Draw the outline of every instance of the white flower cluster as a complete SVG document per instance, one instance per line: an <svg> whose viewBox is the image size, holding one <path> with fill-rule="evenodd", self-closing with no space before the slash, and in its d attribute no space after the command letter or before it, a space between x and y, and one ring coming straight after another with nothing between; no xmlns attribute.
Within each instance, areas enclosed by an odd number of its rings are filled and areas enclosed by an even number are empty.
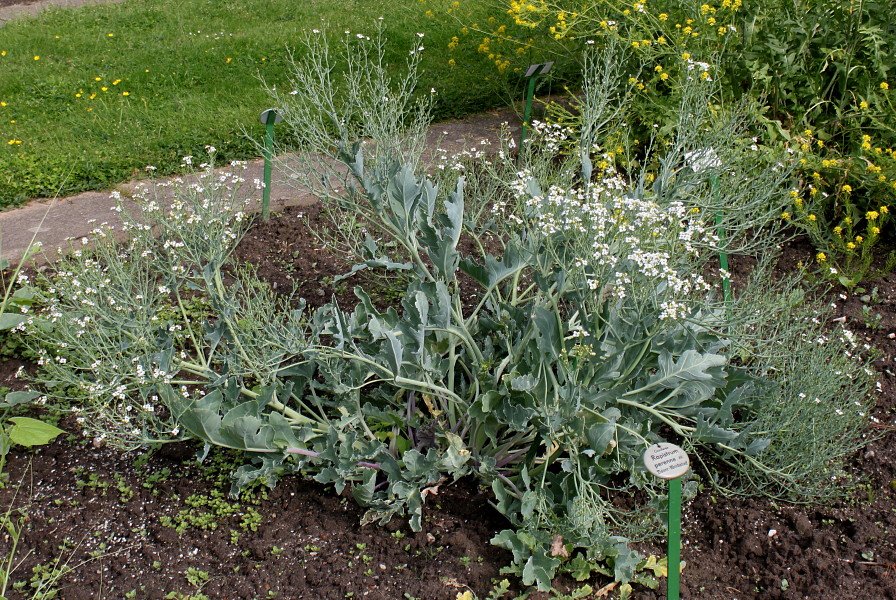
<svg viewBox="0 0 896 600"><path fill-rule="evenodd" d="M690 210L679 201L664 207L653 201L635 197L629 193L629 185L610 168L602 179L585 188L565 189L555 185L542 195L533 194L532 175L527 171L520 171L512 187L529 221L516 217L518 223L543 236L550 243L578 251L566 268L583 274L590 289L611 291L619 300L631 296L634 286L653 291L662 290L663 297L658 299L661 319L676 319L684 316L688 309L686 298L712 289L701 274L687 271L688 258L699 256L699 244L718 242L711 228L703 222L698 211Z"/></svg>

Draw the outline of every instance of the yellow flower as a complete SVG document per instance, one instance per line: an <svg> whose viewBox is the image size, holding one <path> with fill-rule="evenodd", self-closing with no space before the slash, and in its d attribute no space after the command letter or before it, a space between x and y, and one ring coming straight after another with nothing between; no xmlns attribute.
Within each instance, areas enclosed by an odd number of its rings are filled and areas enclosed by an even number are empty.
<svg viewBox="0 0 896 600"><path fill-rule="evenodd" d="M816 256L817 261L821 263L825 262L827 258L824 252L819 252Z"/></svg>
<svg viewBox="0 0 896 600"><path fill-rule="evenodd" d="M842 186L841 189L844 193L851 193L852 191L852 187L848 184L846 184Z"/></svg>
<svg viewBox="0 0 896 600"><path fill-rule="evenodd" d="M879 208L879 212L882 214L888 214L889 211L887 206L882 206L880 207Z"/></svg>
<svg viewBox="0 0 896 600"><path fill-rule="evenodd" d="M880 89L885 91L889 89L889 86L887 82L882 82L880 85Z"/></svg>
<svg viewBox="0 0 896 600"><path fill-rule="evenodd" d="M856 244L852 242L848 242L846 246L847 250L850 251L855 250L856 246Z"/></svg>
<svg viewBox="0 0 896 600"><path fill-rule="evenodd" d="M869 106L867 102L865 101L861 101L859 105L859 109L862 110L867 110Z"/></svg>
<svg viewBox="0 0 896 600"><path fill-rule="evenodd" d="M668 14L664 13L660 13L658 16L659 20L662 21L666 21L668 18Z"/></svg>
<svg viewBox="0 0 896 600"><path fill-rule="evenodd" d="M40 56L39 55L35 55L33 58L33 60L37 61L40 60Z"/></svg>
<svg viewBox="0 0 896 600"><path fill-rule="evenodd" d="M94 80L95 81L100 82L98 81L102 81L102 78L100 77L95 77Z"/></svg>
<svg viewBox="0 0 896 600"><path fill-rule="evenodd" d="M8 141L8 145L13 145L20 144L23 142L21 141L22 140L12 139Z"/></svg>
<svg viewBox="0 0 896 600"><path fill-rule="evenodd" d="M858 243L862 243L863 241L863 237L861 236L856 236L856 242Z"/></svg>
<svg viewBox="0 0 896 600"><path fill-rule="evenodd" d="M790 220L791 216L789 212L784 212L781 214L781 218L786 221L786 220Z"/></svg>
<svg viewBox="0 0 896 600"><path fill-rule="evenodd" d="M881 230L877 227L872 227L871 230L872 234L875 235L879 235L880 231Z"/></svg>
<svg viewBox="0 0 896 600"><path fill-rule="evenodd" d="M0 101L0 107L6 107L7 105L7 103L2 101Z"/></svg>
<svg viewBox="0 0 896 600"><path fill-rule="evenodd" d="M726 34L727 33L727 29L724 27L719 27L717 30L718 35L720 35L721 36Z"/></svg>
<svg viewBox="0 0 896 600"><path fill-rule="evenodd" d="M114 37L114 33L110 33L109 32L108 37Z"/></svg>
<svg viewBox="0 0 896 600"><path fill-rule="evenodd" d="M7 51L3 50L4 51L0 51L0 56L5 56L7 53Z"/></svg>
<svg viewBox="0 0 896 600"><path fill-rule="evenodd" d="M865 216L867 220L872 221L876 220L879 216L879 213L876 211L868 211Z"/></svg>
<svg viewBox="0 0 896 600"><path fill-rule="evenodd" d="M229 57L227 59L226 57L225 63L228 64L233 60L231 59L233 58Z"/></svg>
<svg viewBox="0 0 896 600"><path fill-rule="evenodd" d="M812 214L811 213L808 217L810 221L815 222L817 219L816 215Z"/></svg>
<svg viewBox="0 0 896 600"><path fill-rule="evenodd" d="M106 87L101 87L101 91L105 92L109 89Z"/></svg>
<svg viewBox="0 0 896 600"><path fill-rule="evenodd" d="M689 60L691 56L690 53L685 52L685 53L682 54L681 57L683 60Z"/></svg>
<svg viewBox="0 0 896 600"><path fill-rule="evenodd" d="M112 82L112 85L116 85L122 81L119 79L117 79Z"/></svg>
<svg viewBox="0 0 896 600"><path fill-rule="evenodd" d="M130 93L126 91L121 94L124 96L129 96L130 94Z"/></svg>
<svg viewBox="0 0 896 600"><path fill-rule="evenodd" d="M670 77L669 74L664 72L665 73L661 73L660 78L660 79L664 81L668 79Z"/></svg>
<svg viewBox="0 0 896 600"><path fill-rule="evenodd" d="M449 66L454 67L456 66L456 62L453 58L448 61Z"/></svg>
<svg viewBox="0 0 896 600"><path fill-rule="evenodd" d="M661 36L657 39L657 43L665 45L667 41L666 38Z"/></svg>
<svg viewBox="0 0 896 600"><path fill-rule="evenodd" d="M799 194L797 190L794 189L789 192L791 198L797 198Z"/></svg>
<svg viewBox="0 0 896 600"><path fill-rule="evenodd" d="M813 134L813 130L809 129L805 129L807 130L804 130L803 134L807 136L812 136Z"/></svg>
<svg viewBox="0 0 896 600"><path fill-rule="evenodd" d="M842 234L842 227L836 226L833 230L833 231L839 238Z"/></svg>

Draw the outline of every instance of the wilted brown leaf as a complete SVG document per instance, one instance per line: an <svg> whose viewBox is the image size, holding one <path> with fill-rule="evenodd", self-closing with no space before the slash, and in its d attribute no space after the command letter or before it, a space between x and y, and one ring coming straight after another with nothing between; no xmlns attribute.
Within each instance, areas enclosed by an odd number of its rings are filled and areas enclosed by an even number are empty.
<svg viewBox="0 0 896 600"><path fill-rule="evenodd" d="M563 537L558 534L554 534L552 541L551 548L551 556L561 556L565 558L569 558L569 554L565 547L563 543Z"/></svg>

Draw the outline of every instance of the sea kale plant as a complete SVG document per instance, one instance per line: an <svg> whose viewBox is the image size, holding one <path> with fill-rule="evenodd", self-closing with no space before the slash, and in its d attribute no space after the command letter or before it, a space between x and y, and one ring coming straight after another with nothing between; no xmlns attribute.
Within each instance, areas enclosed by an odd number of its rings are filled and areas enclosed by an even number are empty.
<svg viewBox="0 0 896 600"><path fill-rule="evenodd" d="M43 354L43 380L52 395L70 400L87 434L126 450L184 439L247 451L247 464L235 472L234 488L296 472L353 493L372 521L406 515L417 531L426 499L457 478L474 477L493 494L493 504L509 521L493 542L511 550L523 583L548 590L559 568L585 579L597 568L623 582L631 580L642 558L627 545L636 524L663 512L661 489L644 470L641 457L647 445L666 440L683 445L700 464L694 478L741 491L803 500L829 497L847 454L860 443L872 381L860 352L841 339L846 333L817 330L795 285L772 283L763 257L771 253L792 173L789 162L757 158L738 139L736 119L717 108L699 79L682 108L680 135L659 157L662 167L654 178L616 171L601 149L600 124L615 109L600 80L588 81L579 150L556 158L550 136L535 136L515 159L507 145L493 146L493 155L454 160L427 173L419 142L425 110L409 117L381 99L396 93L386 70L353 88L352 80L327 82L278 99L299 139L316 140L312 152L294 162L297 180L329 203L335 217L349 213L366 234L348 248L357 253L357 268L401 273L411 282L396 306L377 307L366 289L355 288L356 307L331 303L309 312L300 298L282 299L230 257L249 221L231 189L240 177L209 172L181 185L171 209L148 197L127 212L125 242L101 228L91 244L59 261L41 296L47 308L26 327ZM760 256L758 267L725 302L716 260L720 251ZM307 60L294 63L298 81L326 73L326 48L312 39ZM360 127L357 114L337 111L333 96L341 93L378 112L375 127ZM357 72L377 73L383 54L358 39ZM629 514L616 507L620 498L635 508Z"/></svg>

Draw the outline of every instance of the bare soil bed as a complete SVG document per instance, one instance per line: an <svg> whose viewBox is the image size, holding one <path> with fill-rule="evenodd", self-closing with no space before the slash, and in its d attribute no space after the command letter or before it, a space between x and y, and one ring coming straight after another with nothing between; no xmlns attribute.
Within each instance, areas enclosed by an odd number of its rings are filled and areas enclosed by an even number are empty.
<svg viewBox="0 0 896 600"><path fill-rule="evenodd" d="M64 418L60 425L72 434L32 453L14 449L8 463L9 484L0 491L0 505L27 514L13 581L25 581L24 589L8 591L9 599L29 598L30 580L39 581L43 566L65 565L71 570L58 581L58 597L70 600L101 598L193 598L232 599L277 598L340 599L345 598L447 600L468 589L484 598L510 554L489 544L490 537L507 525L489 505L489 494L467 480L445 488L426 502L423 532L411 532L406 522L394 520L385 528L358 525L364 509L316 483L287 478L271 491L259 490L241 503L228 498L228 469L238 465L239 458L220 451L200 465L193 458L198 448L183 444L168 446L151 455L122 455L79 437L74 422ZM831 291L827 299L855 333L881 351L876 364L881 386L870 443L854 457L852 468L862 483L853 502L829 506L789 506L763 500L722 497L706 486L684 510L682 598L717 600L835 598L842 600L896 599L896 339L896 273L863 286L878 291L869 311L881 317L875 327L866 327L860 295ZM320 220L318 207L289 207L268 222L254 225L238 249L238 259L255 265L262 277L283 292L294 289L313 306L336 298L350 303L352 282L333 284L333 277L349 270L306 227ZM23 363L7 359L0 372L0 385L23 387L12 375ZM799 243L787 245L782 265L806 259L812 249ZM663 592L636 588L634 598L664 598ZM7 554L12 539L0 536L0 556ZM662 552L662 539L645 551ZM556 587L567 588L575 582L557 580ZM595 591L608 582L594 581Z"/></svg>

